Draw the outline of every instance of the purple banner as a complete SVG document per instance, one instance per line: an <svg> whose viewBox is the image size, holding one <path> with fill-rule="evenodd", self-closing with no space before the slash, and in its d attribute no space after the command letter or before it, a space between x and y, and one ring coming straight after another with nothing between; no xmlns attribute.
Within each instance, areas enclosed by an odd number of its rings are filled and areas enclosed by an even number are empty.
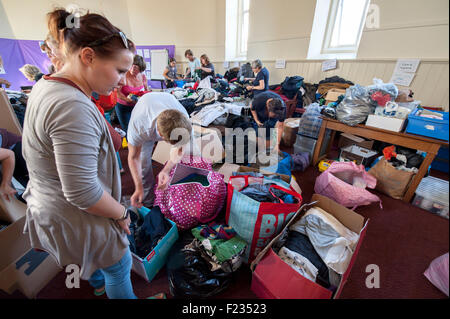
<svg viewBox="0 0 450 319"><path fill-rule="evenodd" d="M175 55L175 45L156 45L154 46L136 46L137 51L138 50L142 50L142 58L143 56L145 62L147 62L151 63L151 59L150 52L152 50L156 50L167 49L169 58L173 58ZM148 70L145 70L148 81L149 88L160 89L161 89L161 81L151 81ZM146 57L144 53L145 51L143 50L148 50L148 57ZM165 86L163 83L163 87L165 88Z"/></svg>
<svg viewBox="0 0 450 319"><path fill-rule="evenodd" d="M30 82L19 70L23 65L28 64L36 65L40 69L42 73L47 74L48 72L48 68L51 63L46 54L41 51L39 45L39 41L35 40L21 40L0 38L0 56L2 57L5 74L0 74L0 77L6 79L11 83L11 87L8 89L19 91L21 86L32 86L35 82Z"/></svg>

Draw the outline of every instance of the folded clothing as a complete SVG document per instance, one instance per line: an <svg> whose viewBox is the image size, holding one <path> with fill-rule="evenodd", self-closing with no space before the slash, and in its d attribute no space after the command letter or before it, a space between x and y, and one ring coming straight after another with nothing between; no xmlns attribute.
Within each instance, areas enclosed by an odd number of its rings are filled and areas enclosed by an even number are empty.
<svg viewBox="0 0 450 319"><path fill-rule="evenodd" d="M314 248L311 242L307 236L296 231L290 231L286 241L284 247L295 253L304 257L317 269L316 276L310 280L316 281L327 289L330 285L329 276L329 271L327 266L318 254Z"/></svg>
<svg viewBox="0 0 450 319"><path fill-rule="evenodd" d="M307 236L318 254L328 267L341 276L346 271L359 238L359 235L342 225L335 217L318 207L313 207L307 211L303 217L298 221L290 226L288 230L298 232Z"/></svg>
<svg viewBox="0 0 450 319"><path fill-rule="evenodd" d="M245 195L259 202L281 203L282 200L285 203L294 203L293 196L286 193L281 190L274 188L270 187L277 184L262 184L254 183L256 184L251 184L241 190L240 193Z"/></svg>
<svg viewBox="0 0 450 319"><path fill-rule="evenodd" d="M199 225L198 227L192 228L191 231L195 238L199 240L204 248L212 254L215 261L219 264L231 259L235 256L241 255L245 249L247 245L245 241L238 236L234 236L231 238L226 240L224 239L211 239L203 237L201 234L203 227ZM228 225L224 225L224 227L228 227Z"/></svg>
<svg viewBox="0 0 450 319"><path fill-rule="evenodd" d="M154 206L150 212L141 220L133 211L131 214L131 222L129 227L131 234L127 236L130 243L130 250L141 258L145 258L157 245L162 238L168 233L172 226L170 222L165 218L158 206Z"/></svg>

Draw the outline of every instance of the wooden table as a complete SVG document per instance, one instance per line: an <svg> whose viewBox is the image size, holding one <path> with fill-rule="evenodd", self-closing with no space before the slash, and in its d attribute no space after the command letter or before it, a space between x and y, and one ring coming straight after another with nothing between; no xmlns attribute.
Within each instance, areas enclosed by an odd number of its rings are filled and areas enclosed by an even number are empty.
<svg viewBox="0 0 450 319"><path fill-rule="evenodd" d="M406 133L400 133L376 128L364 125L359 125L352 127L333 119L322 117L322 125L319 134L317 143L314 152L312 164L316 166L321 159L327 156L330 151L336 132L343 132L370 139L389 143L395 145L422 151L428 153L421 165L417 174L413 178L409 188L403 197L403 201L410 202L417 188L435 157L441 146L447 146L449 142ZM320 152L324 138L327 129L332 130L332 134L325 154L320 157Z"/></svg>

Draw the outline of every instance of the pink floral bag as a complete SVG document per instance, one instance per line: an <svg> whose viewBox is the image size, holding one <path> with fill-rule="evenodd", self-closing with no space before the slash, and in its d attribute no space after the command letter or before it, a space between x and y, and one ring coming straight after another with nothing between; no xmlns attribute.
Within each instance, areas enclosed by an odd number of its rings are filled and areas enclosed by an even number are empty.
<svg viewBox="0 0 450 319"><path fill-rule="evenodd" d="M155 200L154 205L159 206L165 217L175 222L180 230L190 229L201 223L207 223L215 218L225 204L227 193L226 185L223 179L223 175L213 171L210 162L199 157L189 156L185 156L172 170L169 176L170 180L168 188L163 191L157 190L155 185Z"/></svg>
<svg viewBox="0 0 450 319"><path fill-rule="evenodd" d="M371 204L373 202L380 202L380 206L382 209L381 199L364 188L369 188L374 189L377 182L376 178L366 172L363 165L357 165L353 162L333 162L327 170L317 177L314 189L316 193L329 197L338 203L346 207L351 207L354 209L359 206Z"/></svg>

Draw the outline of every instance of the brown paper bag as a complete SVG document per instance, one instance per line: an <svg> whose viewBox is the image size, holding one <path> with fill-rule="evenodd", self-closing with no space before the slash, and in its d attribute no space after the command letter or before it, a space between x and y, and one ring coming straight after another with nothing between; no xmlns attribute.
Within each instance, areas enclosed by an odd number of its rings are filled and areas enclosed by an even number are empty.
<svg viewBox="0 0 450 319"><path fill-rule="evenodd" d="M412 179L415 174L412 172L408 172L399 170L394 167L383 157L380 161L369 170L369 174L373 175L377 180L377 184L375 189L395 199L402 199Z"/></svg>

